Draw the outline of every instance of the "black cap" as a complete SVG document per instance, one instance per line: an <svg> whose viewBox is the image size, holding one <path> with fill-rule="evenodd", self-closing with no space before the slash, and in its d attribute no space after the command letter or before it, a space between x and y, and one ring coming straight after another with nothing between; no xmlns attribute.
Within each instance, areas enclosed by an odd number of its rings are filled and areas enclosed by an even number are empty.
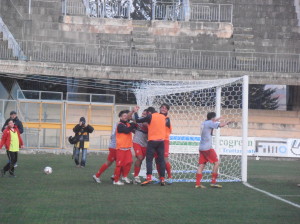
<svg viewBox="0 0 300 224"><path fill-rule="evenodd" d="M17 114L17 112L16 111L12 111L11 110L10 115Z"/></svg>
<svg viewBox="0 0 300 224"><path fill-rule="evenodd" d="M80 120L80 122L86 122L86 119L83 117L81 117Z"/></svg>

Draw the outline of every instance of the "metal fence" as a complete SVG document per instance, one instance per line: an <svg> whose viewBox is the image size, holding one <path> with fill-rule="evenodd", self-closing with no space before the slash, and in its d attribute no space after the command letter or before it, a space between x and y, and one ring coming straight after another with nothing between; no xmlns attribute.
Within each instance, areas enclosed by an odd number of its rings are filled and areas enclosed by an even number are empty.
<svg viewBox="0 0 300 224"><path fill-rule="evenodd" d="M129 1L123 2L125 1L115 1L111 2L107 1L103 0L105 1L89 1L89 6L90 16L96 17L107 18L126 18L130 19L131 7L131 2Z"/></svg>
<svg viewBox="0 0 300 224"><path fill-rule="evenodd" d="M63 0L62 3L62 13L65 15L86 15L91 17L110 18L126 18L130 19L130 14L132 1L124 1L118 0L114 1L98 0Z"/></svg>
<svg viewBox="0 0 300 224"><path fill-rule="evenodd" d="M152 19L153 20L169 20L176 21L176 20L180 21L184 21L185 19L185 7L181 4L176 4L168 2L157 2L153 4Z"/></svg>
<svg viewBox="0 0 300 224"><path fill-rule="evenodd" d="M141 67L160 68L183 69L212 70L237 71L270 72L293 73L300 73L300 54L260 53L243 53L219 51L197 51L187 50L169 49L139 50L131 48L122 48L114 46L90 45L65 43L26 41L19 41L21 47L28 60L35 61L49 62L66 63L85 64L111 66ZM4 60L7 53L0 53ZM9 49L0 49L0 50L9 51Z"/></svg>
<svg viewBox="0 0 300 224"><path fill-rule="evenodd" d="M83 0L85 1L79 0L63 0L61 1L62 7L62 14L67 15L89 15L89 9L88 0Z"/></svg>
<svg viewBox="0 0 300 224"><path fill-rule="evenodd" d="M13 57L17 57L18 59L25 60L26 58L26 57L23 52L18 43L15 39L13 35L11 33L8 28L3 21L1 17L0 18L0 33L2 33L3 39L3 40L7 40L9 50L10 48L11 50L11 52L7 52L6 56L7 55L10 55L10 57L12 52ZM4 51L3 47L0 46L2 52L4 52L3 49Z"/></svg>
<svg viewBox="0 0 300 224"><path fill-rule="evenodd" d="M160 20L183 21L187 20L196 21L223 22L228 22L232 23L233 9L233 5L229 4L195 4L187 5L183 3L175 3L159 1L153 1L151 5L149 19L154 20ZM62 0L62 11L64 15L87 15L92 17L111 18L121 18L130 19L132 11L132 0L125 1L119 0L112 1L102 0Z"/></svg>
<svg viewBox="0 0 300 224"><path fill-rule="evenodd" d="M72 130L74 126L78 123L80 117L84 116L89 124L93 126L95 131L90 136L90 149L99 150L107 150L110 142L110 137L113 126L119 119L118 111L127 109L132 110L133 105L115 105L115 96L108 94L88 94L72 93L68 92L64 98L62 92L37 91L31 90L19 90L17 96L17 100L6 100L0 99L0 127L2 128L11 111L17 111L18 117L22 122L24 127L24 132L22 138L24 142L25 148L40 149L60 149L73 147L68 142L68 137L74 134ZM2 134L0 130L0 140Z"/></svg>
<svg viewBox="0 0 300 224"><path fill-rule="evenodd" d="M233 5L229 4L192 4L191 7L190 20L193 21L200 21L219 22L228 22L232 23L233 13Z"/></svg>
<svg viewBox="0 0 300 224"><path fill-rule="evenodd" d="M114 95L104 94L84 94L89 100L82 99L82 94L74 93L67 93L66 100L63 100L63 93L59 92L53 92L28 90L26 91L18 91L18 100L0 100L0 122L1 128L8 116L11 110L17 111L19 119L23 122L24 132L22 135L26 148L70 148L71 146L68 142L68 136L74 135L72 129L78 122L80 117L84 116L89 124L93 126L95 130L90 136L90 149L107 149L110 135L114 121L114 114L115 106Z"/></svg>

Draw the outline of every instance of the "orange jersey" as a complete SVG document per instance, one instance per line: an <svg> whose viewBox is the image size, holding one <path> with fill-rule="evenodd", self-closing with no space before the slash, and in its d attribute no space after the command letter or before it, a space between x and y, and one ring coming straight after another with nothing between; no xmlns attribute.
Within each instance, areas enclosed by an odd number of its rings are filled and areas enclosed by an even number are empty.
<svg viewBox="0 0 300 224"><path fill-rule="evenodd" d="M170 135L172 132L172 128L171 124L170 119L169 117L166 117L166 119L169 119L169 126L171 127L166 126L166 133L165 140L169 140Z"/></svg>
<svg viewBox="0 0 300 224"><path fill-rule="evenodd" d="M166 136L166 119L165 115L157 113L153 113L152 116L151 121L148 127L148 141L159 140L164 140Z"/></svg>
<svg viewBox="0 0 300 224"><path fill-rule="evenodd" d="M127 134L125 133L119 133L118 129L117 127L116 134L116 149L129 148L131 148L133 145L132 137L132 133L131 132ZM130 125L129 123L126 123L126 124L121 122L117 125L126 125L129 129Z"/></svg>

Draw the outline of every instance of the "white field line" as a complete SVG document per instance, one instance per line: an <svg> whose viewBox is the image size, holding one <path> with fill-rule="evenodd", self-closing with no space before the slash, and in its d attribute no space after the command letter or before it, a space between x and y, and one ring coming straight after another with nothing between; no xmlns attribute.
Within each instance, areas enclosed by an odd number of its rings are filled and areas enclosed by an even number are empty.
<svg viewBox="0 0 300 224"><path fill-rule="evenodd" d="M276 196L283 197L300 197L300 195L278 195Z"/></svg>
<svg viewBox="0 0 300 224"><path fill-rule="evenodd" d="M299 208L300 210L300 205L287 200L282 198L277 195L275 195L266 191L260 189L253 186L248 183L243 183L245 186L257 191L258 191L269 196L273 198L281 201L293 206Z"/></svg>

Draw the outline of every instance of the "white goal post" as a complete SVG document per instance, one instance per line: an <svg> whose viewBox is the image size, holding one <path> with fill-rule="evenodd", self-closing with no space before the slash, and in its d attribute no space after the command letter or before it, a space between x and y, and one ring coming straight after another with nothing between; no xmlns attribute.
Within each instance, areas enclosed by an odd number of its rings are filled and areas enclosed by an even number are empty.
<svg viewBox="0 0 300 224"><path fill-rule="evenodd" d="M173 182L194 182L197 168L199 154L198 149L200 140L200 128L201 124L206 118L207 113L213 111L224 120L233 122L228 126L214 131L214 147L220 159L221 164L219 170L218 182L247 182L247 151L248 143L247 139L248 133L248 76L235 78L210 80L145 80L137 84L133 91L136 97L137 103L142 109L152 106L159 110L161 103L166 103L170 105L169 115L173 129L170 139L170 159L172 167ZM203 174L203 182L210 181L211 168L211 164L208 164ZM239 148L232 149L224 147L224 142L235 142ZM145 169L144 165L141 170Z"/></svg>

